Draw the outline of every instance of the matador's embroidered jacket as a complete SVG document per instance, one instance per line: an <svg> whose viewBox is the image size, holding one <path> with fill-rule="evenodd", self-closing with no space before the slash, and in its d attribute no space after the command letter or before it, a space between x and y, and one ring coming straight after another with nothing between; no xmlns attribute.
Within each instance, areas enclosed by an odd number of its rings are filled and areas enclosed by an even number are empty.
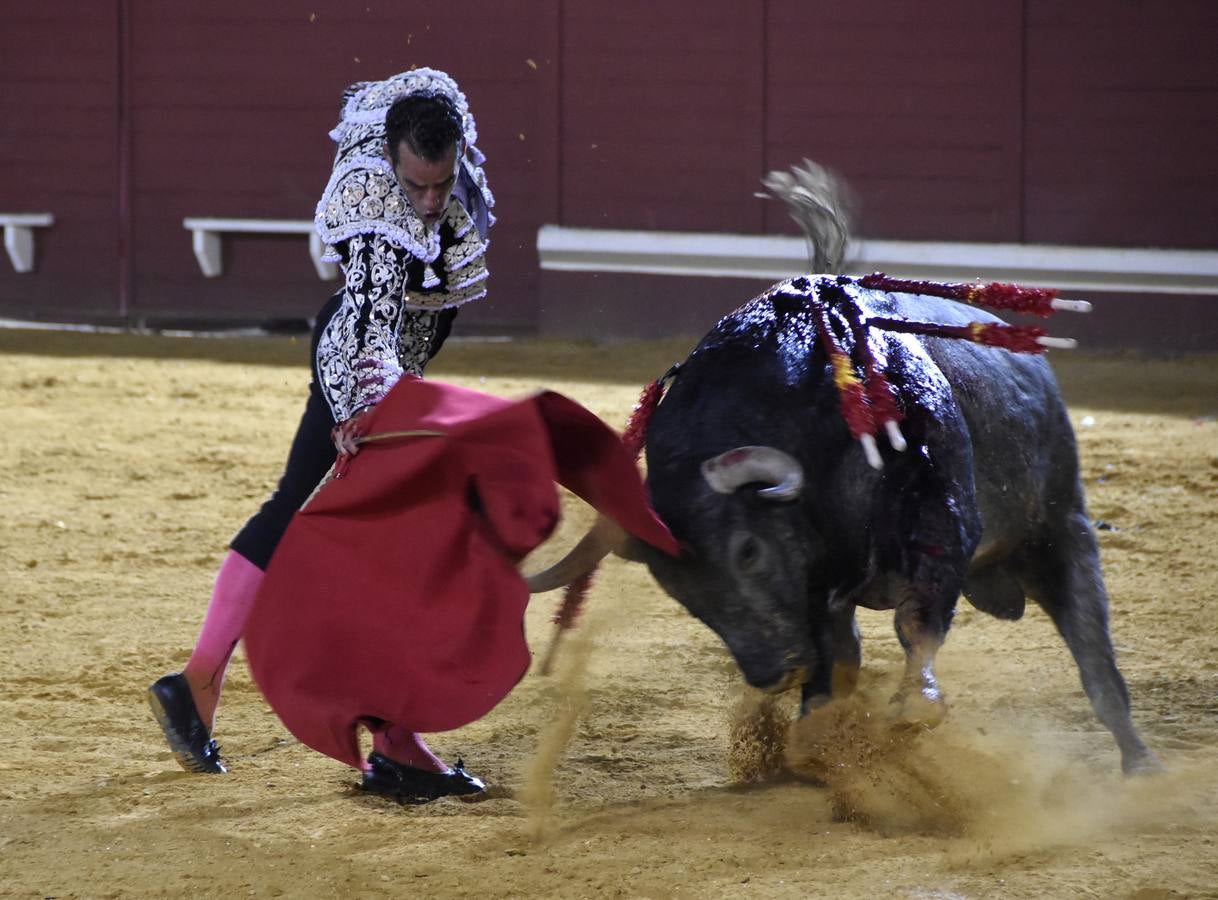
<svg viewBox="0 0 1218 900"><path fill-rule="evenodd" d="M494 201L481 166L485 159L475 146L476 128L464 96L450 77L434 69L416 69L380 82L360 82L344 91L341 120L330 135L339 145L331 176L316 209L315 225L330 250L325 258L340 262L345 276L341 305L320 336L315 368L320 389L338 423L379 401L404 373L421 375L436 342L461 305L485 296L488 274L485 259ZM438 227L431 229L414 211L383 152L385 113L400 98L421 91L446 94L462 117L466 145L452 199Z"/></svg>

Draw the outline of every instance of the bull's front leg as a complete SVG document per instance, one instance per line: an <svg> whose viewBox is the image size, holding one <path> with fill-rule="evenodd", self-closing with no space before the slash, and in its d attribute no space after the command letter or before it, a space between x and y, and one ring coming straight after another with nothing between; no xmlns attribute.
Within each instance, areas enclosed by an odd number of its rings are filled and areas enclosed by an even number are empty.
<svg viewBox="0 0 1218 900"><path fill-rule="evenodd" d="M891 702L893 718L899 723L929 727L937 726L947 713L947 704L935 673L935 658L947 635L966 576L968 561L976 545L979 530L974 518L959 516L959 504L949 503L922 509L916 530L906 541L898 573L889 573L888 586L895 610L895 631L905 654L905 666L900 685Z"/></svg>
<svg viewBox="0 0 1218 900"><path fill-rule="evenodd" d="M939 409L925 444L909 456L907 466L887 480L889 516L877 535L876 569L887 574L888 599L895 612L895 631L905 654L905 668L899 688L892 699L892 715L898 723L934 727L946 716L947 704L935 674L935 658L946 637L966 576L969 562L979 542L982 529L972 473L972 450L963 421L953 404Z"/></svg>
<svg viewBox="0 0 1218 900"><path fill-rule="evenodd" d="M912 596L898 603L895 616L895 628L898 639L905 652L905 666L900 685L890 702L893 720L903 725L936 727L947 713L947 704L934 670L936 654L944 642L954 609L955 599L936 598L931 600L913 592Z"/></svg>
<svg viewBox="0 0 1218 900"><path fill-rule="evenodd" d="M890 706L895 722L935 728L947 714L947 704L935 673L935 658L947 635L966 576L969 561L980 537L980 522L972 500L971 479L964 484L925 478L897 523L903 527L895 534L897 550L889 555L887 586L889 599L895 611L895 631L906 656L902 680Z"/></svg>
<svg viewBox="0 0 1218 900"><path fill-rule="evenodd" d="M852 693L857 685L861 659L861 642L853 604L835 604L835 608L827 610L812 620L812 638L816 651L816 662L811 668L809 679L802 685L801 716L824 706L833 699L839 699Z"/></svg>

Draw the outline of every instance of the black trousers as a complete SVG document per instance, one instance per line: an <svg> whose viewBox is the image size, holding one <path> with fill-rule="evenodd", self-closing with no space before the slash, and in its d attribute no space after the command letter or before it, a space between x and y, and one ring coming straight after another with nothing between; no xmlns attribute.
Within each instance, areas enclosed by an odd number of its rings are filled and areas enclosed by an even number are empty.
<svg viewBox="0 0 1218 900"><path fill-rule="evenodd" d="M341 292L329 299L318 315L313 331L310 353L312 374L307 402L289 451L283 473L274 492L230 542L230 548L260 568L265 570L293 515L310 495L335 461L337 453L330 436L335 423L327 403L321 393L316 365L318 339L341 303Z"/></svg>

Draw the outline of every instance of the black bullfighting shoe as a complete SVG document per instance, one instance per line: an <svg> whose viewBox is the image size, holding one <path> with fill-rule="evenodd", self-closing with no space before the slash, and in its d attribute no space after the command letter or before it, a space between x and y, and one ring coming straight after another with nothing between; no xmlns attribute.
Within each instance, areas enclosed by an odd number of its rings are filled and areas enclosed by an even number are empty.
<svg viewBox="0 0 1218 900"><path fill-rule="evenodd" d="M469 798L485 793L486 787L483 780L464 771L462 760L458 760L454 768L448 773L432 772L405 765L375 752L368 757L369 769L365 771L360 786L362 790L391 797L402 803L422 804L447 795Z"/></svg>
<svg viewBox="0 0 1218 900"><path fill-rule="evenodd" d="M188 772L222 774L227 771L222 762L219 749L199 715L184 674L176 673L164 676L152 684L149 690L150 706L178 763Z"/></svg>

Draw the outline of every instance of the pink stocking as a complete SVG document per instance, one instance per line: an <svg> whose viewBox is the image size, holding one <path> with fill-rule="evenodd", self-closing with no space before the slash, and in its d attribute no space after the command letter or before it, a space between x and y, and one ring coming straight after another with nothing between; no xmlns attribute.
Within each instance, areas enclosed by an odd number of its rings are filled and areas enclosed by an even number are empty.
<svg viewBox="0 0 1218 900"><path fill-rule="evenodd" d="M230 550L224 559L217 575L212 596L199 638L184 671L200 716L210 731L213 725L228 662L240 638L255 596L264 574L262 570L235 551Z"/></svg>
<svg viewBox="0 0 1218 900"><path fill-rule="evenodd" d="M445 773L450 771L448 766L431 752L419 734L411 732L400 726L391 725L373 735L373 750L393 760L422 770Z"/></svg>

